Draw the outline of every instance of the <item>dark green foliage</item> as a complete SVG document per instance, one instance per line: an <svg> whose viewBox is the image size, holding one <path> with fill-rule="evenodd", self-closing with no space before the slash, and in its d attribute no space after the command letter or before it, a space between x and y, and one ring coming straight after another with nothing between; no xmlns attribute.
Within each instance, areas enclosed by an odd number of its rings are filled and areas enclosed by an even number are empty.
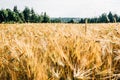
<svg viewBox="0 0 120 80"><path fill-rule="evenodd" d="M28 9L30 8L26 7L25 8L21 13L17 8L17 6L14 6L13 10L7 9L1 9L0 12L0 23L25 23L26 22L37 23L41 22L46 23L50 22L50 18L49 17L46 13L45 11L44 15L39 15L35 13L34 9Z"/></svg>
<svg viewBox="0 0 120 80"><path fill-rule="evenodd" d="M24 15L23 13L19 13L20 20L21 24L23 22L25 22Z"/></svg>
<svg viewBox="0 0 120 80"><path fill-rule="evenodd" d="M5 10L0 10L0 22L7 22L8 12Z"/></svg>
<svg viewBox="0 0 120 80"><path fill-rule="evenodd" d="M88 23L109 23L110 22L111 23L116 22L120 22L120 17L116 14L113 15L110 11L108 15L105 13L104 13L100 16L97 18L86 18L88 19ZM80 23L85 23L85 18L81 18L79 22Z"/></svg>
<svg viewBox="0 0 120 80"><path fill-rule="evenodd" d="M31 9L31 11L30 22L35 22L37 17L33 9Z"/></svg>
<svg viewBox="0 0 120 80"><path fill-rule="evenodd" d="M46 13L46 11L43 16L43 21L41 22L46 23L50 22L50 18L49 17Z"/></svg>
<svg viewBox="0 0 120 80"><path fill-rule="evenodd" d="M109 11L108 17L110 22L114 22L114 18L112 13L110 12Z"/></svg>
<svg viewBox="0 0 120 80"><path fill-rule="evenodd" d="M17 6L14 6L13 10L15 13L19 13L18 8L17 10Z"/></svg>
<svg viewBox="0 0 120 80"><path fill-rule="evenodd" d="M75 23L75 21L76 20L72 19L67 23Z"/></svg>
<svg viewBox="0 0 120 80"><path fill-rule="evenodd" d="M117 14L114 14L114 19L118 22L119 22L119 18ZM114 22L115 22L115 21L114 20Z"/></svg>
<svg viewBox="0 0 120 80"><path fill-rule="evenodd" d="M46 12L41 14L41 15L36 14L33 8L31 9L27 8L29 7L24 7L26 8L22 11L19 11L17 7L18 6L14 6L13 10L7 9L1 9L0 12L0 23L27 23L25 22L30 23L28 22L33 23L51 23L49 22L54 23L85 23L85 20L86 18L50 18L46 13ZM97 18L98 17L92 18L88 18L87 17L88 22L86 23L109 23L109 22L111 23L116 22L120 22L120 16L119 16L116 14L112 14L112 12L107 13L109 14L104 13L100 16Z"/></svg>
<svg viewBox="0 0 120 80"><path fill-rule="evenodd" d="M61 21L62 23L61 18L57 18L52 20L51 19L51 23L61 23Z"/></svg>
<svg viewBox="0 0 120 80"><path fill-rule="evenodd" d="M13 21L11 22L17 21L17 17L15 12L11 11L10 9L6 9L7 13L8 13L7 20L8 21Z"/></svg>
<svg viewBox="0 0 120 80"><path fill-rule="evenodd" d="M85 19L81 18L82 19L78 22L81 23L85 23Z"/></svg>
<svg viewBox="0 0 120 80"><path fill-rule="evenodd" d="M99 23L108 23L109 21L109 20L106 14L105 13L101 15L98 20Z"/></svg>
<svg viewBox="0 0 120 80"><path fill-rule="evenodd" d="M118 22L120 22L120 16L118 19Z"/></svg>
<svg viewBox="0 0 120 80"><path fill-rule="evenodd" d="M25 21L25 22L29 22L30 20L30 9L27 7L26 6L23 12Z"/></svg>

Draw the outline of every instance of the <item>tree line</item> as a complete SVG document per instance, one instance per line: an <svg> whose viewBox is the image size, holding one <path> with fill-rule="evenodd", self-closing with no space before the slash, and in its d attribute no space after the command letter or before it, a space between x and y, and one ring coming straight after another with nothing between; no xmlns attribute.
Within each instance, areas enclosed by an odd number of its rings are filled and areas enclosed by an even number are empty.
<svg viewBox="0 0 120 80"><path fill-rule="evenodd" d="M46 13L46 12L40 14L40 15L35 13L34 9L32 7L31 9L27 7L25 7L23 11L18 10L17 6L14 6L13 10L9 9L1 9L0 12L0 23L51 23L49 22L54 23L85 23L86 19L88 23L110 23L108 22L112 23L115 22L120 22L120 16L119 16L116 14L112 14L112 12L107 13L109 14L104 13L98 17L92 18L78 18L80 19L72 18L74 19L70 18L50 18Z"/></svg>
<svg viewBox="0 0 120 80"><path fill-rule="evenodd" d="M107 13L109 14L104 13L98 17L92 18L82 18L75 20L77 19L72 19L67 22L70 23L85 23L86 19L87 21L87 23L111 23L120 22L120 16L119 16L116 14L112 14L112 12Z"/></svg>
<svg viewBox="0 0 120 80"><path fill-rule="evenodd" d="M81 23L85 23L85 20L87 19L87 22L90 23L111 23L120 22L120 16L119 16L116 14L112 14L112 12L107 13L109 14L104 13L100 16L97 18L85 18L83 20L83 18L78 22Z"/></svg>
<svg viewBox="0 0 120 80"><path fill-rule="evenodd" d="M47 12L41 13L41 15L35 13L34 9L33 8L31 9L27 7L25 7L23 11L18 10L17 7L18 6L14 6L13 10L9 9L1 9L0 12L0 23L29 23L27 22L34 23L41 23L39 22L43 23L47 23L50 22L50 18L49 17L46 13Z"/></svg>

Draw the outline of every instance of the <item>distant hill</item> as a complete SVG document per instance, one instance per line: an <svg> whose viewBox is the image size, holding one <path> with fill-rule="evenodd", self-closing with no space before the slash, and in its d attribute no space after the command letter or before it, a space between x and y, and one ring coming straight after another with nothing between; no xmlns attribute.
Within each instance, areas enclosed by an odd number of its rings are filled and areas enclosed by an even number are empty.
<svg viewBox="0 0 120 80"><path fill-rule="evenodd" d="M78 23L81 19L82 18L74 18L64 17L62 18L51 18L51 20L53 20L60 19L62 23L67 23L71 21L71 20L75 20L73 21Z"/></svg>

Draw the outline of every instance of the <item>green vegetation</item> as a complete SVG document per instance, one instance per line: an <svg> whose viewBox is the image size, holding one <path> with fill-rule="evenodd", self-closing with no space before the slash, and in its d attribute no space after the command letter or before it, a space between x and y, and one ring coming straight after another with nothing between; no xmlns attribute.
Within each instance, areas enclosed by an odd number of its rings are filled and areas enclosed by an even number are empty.
<svg viewBox="0 0 120 80"><path fill-rule="evenodd" d="M36 14L34 10L35 9L29 9L28 7L24 7L26 8L22 11L19 11L17 8L17 6L14 6L13 10L7 9L1 9L0 12L0 23L29 23L27 22L34 23L38 23L42 22L46 23L50 22L50 18L49 17L46 13L46 12L40 15Z"/></svg>
<svg viewBox="0 0 120 80"><path fill-rule="evenodd" d="M59 20L60 22L65 23L85 23L85 20L87 19L88 21L88 23L109 23L120 22L120 16L119 16L116 14L112 14L112 12L107 13L109 14L104 13L98 17L91 18L68 18L69 17L64 18L50 18L53 20L51 22L55 21L56 22L56 20L60 19ZM58 24L58 20L57 22Z"/></svg>
<svg viewBox="0 0 120 80"><path fill-rule="evenodd" d="M34 9L33 8L31 9L27 8L29 7L24 7L26 8L22 11L18 10L17 7L18 6L14 6L13 10L7 9L1 9L0 12L0 23L85 23L85 20L87 19L88 21L88 23L109 23L120 22L120 16L119 16L116 14L112 14L112 12L107 13L109 14L104 13L98 17L91 18L68 18L69 17L63 18L50 18L45 11L44 13L41 13L41 15L35 13Z"/></svg>

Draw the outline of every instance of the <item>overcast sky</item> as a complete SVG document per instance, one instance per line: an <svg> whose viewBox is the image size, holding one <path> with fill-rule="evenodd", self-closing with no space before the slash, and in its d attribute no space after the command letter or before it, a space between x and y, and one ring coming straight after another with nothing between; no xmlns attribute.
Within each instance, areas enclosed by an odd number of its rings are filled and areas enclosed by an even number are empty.
<svg viewBox="0 0 120 80"><path fill-rule="evenodd" d="M17 5L19 10L23 10L25 6L28 6L29 8L33 8L35 11L36 12L40 14L42 12L47 12L47 14L51 17L94 17L98 16L103 13L109 13L107 12L112 11L114 13L118 13L116 14L120 15L120 0L0 0L0 8L8 8L13 9L14 6Z"/></svg>

